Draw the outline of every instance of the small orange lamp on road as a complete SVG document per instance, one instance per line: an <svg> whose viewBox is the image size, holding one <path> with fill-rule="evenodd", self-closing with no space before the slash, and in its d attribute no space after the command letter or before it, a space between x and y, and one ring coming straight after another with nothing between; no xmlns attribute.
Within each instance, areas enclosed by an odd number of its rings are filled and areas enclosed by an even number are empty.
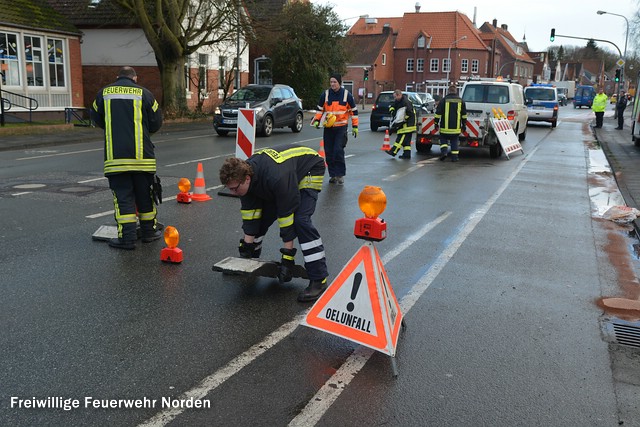
<svg viewBox="0 0 640 427"><path fill-rule="evenodd" d="M358 201L359 206L365 217L355 221L354 235L358 238L371 241L380 241L386 238L386 232L387 224L378 216L385 210L387 201L386 196L380 187L372 186L365 186L359 196Z"/></svg>
<svg viewBox="0 0 640 427"><path fill-rule="evenodd" d="M177 247L179 240L179 233L175 227L171 226L167 226L164 231L164 239L167 247L162 249L160 257L161 261L166 262L175 263L179 263L183 261L183 254L181 249Z"/></svg>
<svg viewBox="0 0 640 427"><path fill-rule="evenodd" d="M189 192L191 188L191 183L189 179L185 178L181 178L178 182L178 187L180 191L177 196L177 203L183 203L188 204L192 202L192 193Z"/></svg>

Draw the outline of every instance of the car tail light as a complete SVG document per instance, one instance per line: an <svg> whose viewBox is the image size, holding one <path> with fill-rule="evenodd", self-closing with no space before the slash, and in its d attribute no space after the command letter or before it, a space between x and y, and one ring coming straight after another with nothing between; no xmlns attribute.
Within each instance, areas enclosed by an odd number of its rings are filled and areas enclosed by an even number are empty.
<svg viewBox="0 0 640 427"><path fill-rule="evenodd" d="M515 120L516 116L516 115L515 111L511 110L512 111L508 111L506 115L507 115L507 119L511 121Z"/></svg>
<svg viewBox="0 0 640 427"><path fill-rule="evenodd" d="M553 109L555 110L553 111L557 111L558 109L558 105L555 105Z"/></svg>
<svg viewBox="0 0 640 427"><path fill-rule="evenodd" d="M372 111L376 109L377 108L376 105L373 105L372 107Z"/></svg>
<svg viewBox="0 0 640 427"><path fill-rule="evenodd" d="M478 140L471 140L468 145L471 147L478 147L479 145L479 144Z"/></svg>

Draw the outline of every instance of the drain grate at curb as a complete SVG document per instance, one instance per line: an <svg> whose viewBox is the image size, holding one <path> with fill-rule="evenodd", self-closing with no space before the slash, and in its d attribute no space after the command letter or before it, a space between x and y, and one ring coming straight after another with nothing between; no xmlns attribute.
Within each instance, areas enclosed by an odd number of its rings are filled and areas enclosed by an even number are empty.
<svg viewBox="0 0 640 427"><path fill-rule="evenodd" d="M640 321L627 321L613 317L604 316L600 318L601 328L606 342L617 344L640 349Z"/></svg>

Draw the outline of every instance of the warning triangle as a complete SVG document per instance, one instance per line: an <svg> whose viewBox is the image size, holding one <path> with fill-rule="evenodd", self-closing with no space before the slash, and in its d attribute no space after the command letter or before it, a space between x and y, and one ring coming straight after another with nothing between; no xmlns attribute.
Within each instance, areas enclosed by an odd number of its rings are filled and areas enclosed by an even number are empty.
<svg viewBox="0 0 640 427"><path fill-rule="evenodd" d="M394 357L402 316L400 308L377 251L371 242L366 242L349 261L323 294L313 306L305 318L303 324L358 343L390 355Z"/></svg>

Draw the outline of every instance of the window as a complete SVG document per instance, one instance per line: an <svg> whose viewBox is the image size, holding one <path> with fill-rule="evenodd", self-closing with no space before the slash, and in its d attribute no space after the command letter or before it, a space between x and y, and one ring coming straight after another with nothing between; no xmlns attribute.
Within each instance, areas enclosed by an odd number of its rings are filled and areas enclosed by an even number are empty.
<svg viewBox="0 0 640 427"><path fill-rule="evenodd" d="M383 66L386 65L386 53L383 53L382 56L382 64Z"/></svg>
<svg viewBox="0 0 640 427"><path fill-rule="evenodd" d="M473 59L472 62L472 67L471 72L475 74L477 74L479 71L479 60L475 59Z"/></svg>
<svg viewBox="0 0 640 427"><path fill-rule="evenodd" d="M450 58L444 58L442 64L442 71L445 72L450 72Z"/></svg>
<svg viewBox="0 0 640 427"><path fill-rule="evenodd" d="M417 47L420 48L424 48L425 46L425 37L422 35L418 37L417 42Z"/></svg>
<svg viewBox="0 0 640 427"><path fill-rule="evenodd" d="M17 36L16 34L0 32L0 71L2 74L2 84L9 86L18 86L21 84L20 77L17 46Z"/></svg>
<svg viewBox="0 0 640 427"><path fill-rule="evenodd" d="M413 72L414 70L414 59L412 58L408 58L406 62L406 71L409 72Z"/></svg>
<svg viewBox="0 0 640 427"><path fill-rule="evenodd" d="M434 73L439 71L439 60L437 59L431 59L430 62L430 72Z"/></svg>
<svg viewBox="0 0 640 427"><path fill-rule="evenodd" d="M59 39L47 38L47 52L49 64L49 79L51 87L65 87L65 53L63 47L63 40Z"/></svg>
<svg viewBox="0 0 640 427"><path fill-rule="evenodd" d="M200 94L204 97L208 96L207 68L208 62L208 55L204 54L199 54L199 58L198 81L198 86Z"/></svg>
<svg viewBox="0 0 640 427"><path fill-rule="evenodd" d="M468 59L462 59L461 62L461 73L468 73L469 64Z"/></svg>
<svg viewBox="0 0 640 427"><path fill-rule="evenodd" d="M226 70L225 72L227 58L224 56L220 56L219 59L219 88L223 89L226 87L225 82L225 78Z"/></svg>
<svg viewBox="0 0 640 427"><path fill-rule="evenodd" d="M424 70L424 60L423 58L419 58L418 60L417 58L417 71L419 72L423 72Z"/></svg>
<svg viewBox="0 0 640 427"><path fill-rule="evenodd" d="M40 87L44 86L44 73L43 64L42 41L41 37L28 36L24 36L24 44L27 80L27 85L33 87Z"/></svg>

